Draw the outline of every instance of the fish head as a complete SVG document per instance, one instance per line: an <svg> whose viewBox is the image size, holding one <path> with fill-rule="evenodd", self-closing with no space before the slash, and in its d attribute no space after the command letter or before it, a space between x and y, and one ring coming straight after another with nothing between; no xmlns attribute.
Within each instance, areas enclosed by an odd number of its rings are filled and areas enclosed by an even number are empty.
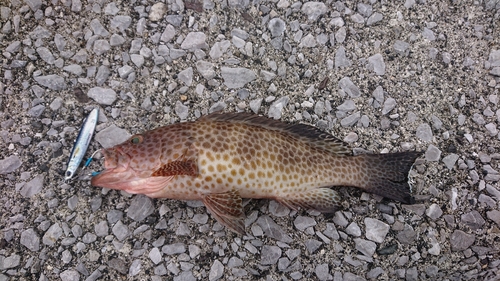
<svg viewBox="0 0 500 281"><path fill-rule="evenodd" d="M91 181L91 185L113 189L126 191L133 194L144 194L153 193L164 187L169 178L159 178L151 177L152 172L161 165L161 140L160 135L150 132L134 135L124 142L113 147L101 150L104 156L104 171L93 177Z"/></svg>

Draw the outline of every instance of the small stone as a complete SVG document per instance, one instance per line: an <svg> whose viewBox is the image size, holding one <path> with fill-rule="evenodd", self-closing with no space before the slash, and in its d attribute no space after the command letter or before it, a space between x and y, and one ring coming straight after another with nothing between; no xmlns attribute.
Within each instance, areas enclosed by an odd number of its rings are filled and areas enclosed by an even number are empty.
<svg viewBox="0 0 500 281"><path fill-rule="evenodd" d="M162 260L162 255L160 251L157 247L154 247L149 253L149 257L151 260L155 265L159 264Z"/></svg>
<svg viewBox="0 0 500 281"><path fill-rule="evenodd" d="M196 67L197 71L206 79L209 80L214 78L216 74L214 70L214 66L213 63L201 60L196 62Z"/></svg>
<svg viewBox="0 0 500 281"><path fill-rule="evenodd" d="M432 141L433 137L432 130L429 124L425 123L421 123L417 128L416 132L416 136L421 140L425 142L429 142Z"/></svg>
<svg viewBox="0 0 500 281"><path fill-rule="evenodd" d="M357 238L354 239L355 244L355 248L364 255L370 257L372 257L375 252L376 248L376 243L373 242L368 240Z"/></svg>
<svg viewBox="0 0 500 281"><path fill-rule="evenodd" d="M261 253L261 264L264 265L272 265L276 264L278 260L281 256L282 255L282 251L280 247L268 245L264 245L262 248Z"/></svg>
<svg viewBox="0 0 500 281"><path fill-rule="evenodd" d="M189 108L182 103L181 101L177 101L174 109L176 113L179 117L182 120L186 120L188 116L189 112Z"/></svg>
<svg viewBox="0 0 500 281"><path fill-rule="evenodd" d="M299 216L294 220L294 224L297 229L301 231L304 231L306 228L311 227L316 225L316 221L313 218L309 217Z"/></svg>
<svg viewBox="0 0 500 281"><path fill-rule="evenodd" d="M328 11L327 7L324 3L320 2L316 2L310 1L312 2L307 2L302 5L301 11L308 16L308 20L311 21L315 21L321 16Z"/></svg>
<svg viewBox="0 0 500 281"><path fill-rule="evenodd" d="M96 55L101 55L105 53L111 49L111 45L110 44L107 40L101 39L97 40L96 40L93 45L93 50Z"/></svg>
<svg viewBox="0 0 500 281"><path fill-rule="evenodd" d="M393 46L396 53L400 54L398 55L406 56L409 54L409 50L408 49L410 46L410 44L406 42L400 40L396 40Z"/></svg>
<svg viewBox="0 0 500 281"><path fill-rule="evenodd" d="M78 76L82 74L83 73L83 69L80 65L76 64L70 64L72 65L68 65L64 67L63 66L63 70Z"/></svg>
<svg viewBox="0 0 500 281"><path fill-rule="evenodd" d="M361 236L361 230L358 224L354 222L352 222L352 223L348 225L346 229L346 233L352 236L358 237Z"/></svg>
<svg viewBox="0 0 500 281"><path fill-rule="evenodd" d="M93 99L98 103L104 105L112 105L117 98L117 94L116 93L113 89L98 87L93 87L95 88L92 88L88 91L87 96Z"/></svg>
<svg viewBox="0 0 500 281"><path fill-rule="evenodd" d="M256 74L252 70L245 68L239 68L221 67L221 75L224 80L224 83L229 89L240 88L244 87L244 85L256 79Z"/></svg>
<svg viewBox="0 0 500 281"><path fill-rule="evenodd" d="M485 125L485 127L489 133L490 136L496 136L498 134L498 130L497 129L496 124L493 123L489 123Z"/></svg>
<svg viewBox="0 0 500 281"><path fill-rule="evenodd" d="M453 251L459 252L457 251L463 251L470 247L475 241L475 235L473 234L468 234L460 230L455 230L450 237L450 242L452 252Z"/></svg>
<svg viewBox="0 0 500 281"><path fill-rule="evenodd" d="M133 199L128 209L127 214L128 217L137 222L139 222L143 220L148 216L154 212L154 206L151 199L148 197L144 195L138 195L133 198Z"/></svg>
<svg viewBox="0 0 500 281"><path fill-rule="evenodd" d="M274 39L274 37L283 36L286 26L285 22L282 19L278 18L273 18L269 21L268 28L271 33L271 35Z"/></svg>
<svg viewBox="0 0 500 281"><path fill-rule="evenodd" d="M383 15L381 13L375 12L367 19L366 24L368 26L370 26L375 24L383 20Z"/></svg>
<svg viewBox="0 0 500 281"><path fill-rule="evenodd" d="M39 84L48 88L56 91L60 91L66 89L67 85L63 77L62 77L58 75L47 75L45 76L38 76L34 77L35 81Z"/></svg>
<svg viewBox="0 0 500 281"><path fill-rule="evenodd" d="M350 127L354 125L358 122L361 117L361 115L359 111L354 113L350 115L349 115L341 120L341 122L340 122L343 127Z"/></svg>
<svg viewBox="0 0 500 281"><path fill-rule="evenodd" d="M355 102L353 100L349 99L349 100L344 101L344 103L343 103L337 107L337 110L345 112L347 112L355 110L356 108Z"/></svg>
<svg viewBox="0 0 500 281"><path fill-rule="evenodd" d="M417 234L415 230L409 225L405 224L404 229L397 234L397 238L399 242L405 245L408 245L413 244L417 236Z"/></svg>
<svg viewBox="0 0 500 281"><path fill-rule="evenodd" d="M114 47L114 46L118 46L123 44L127 41L126 40L123 36L117 34L113 34L110 38L110 45Z"/></svg>
<svg viewBox="0 0 500 281"><path fill-rule="evenodd" d="M287 105L289 101L289 97L288 96L284 96L273 102L269 108L268 115L269 118L273 118L277 120L281 118L282 111Z"/></svg>
<svg viewBox="0 0 500 281"><path fill-rule="evenodd" d="M107 79L110 75L111 73L108 67L103 65L99 67L96 76L96 82L98 85L102 85Z"/></svg>
<svg viewBox="0 0 500 281"><path fill-rule="evenodd" d="M74 281L79 281L80 279L80 274L75 270L68 269L60 273L59 275L61 279L61 280Z"/></svg>
<svg viewBox="0 0 500 281"><path fill-rule="evenodd" d="M130 232L128 226L122 223L120 219L113 227L112 230L112 232L119 241L123 241L125 238L129 236Z"/></svg>
<svg viewBox="0 0 500 281"><path fill-rule="evenodd" d="M161 2L160 2L153 4L150 10L149 17L150 20L154 22L158 21L162 19L167 10L167 6L163 3Z"/></svg>
<svg viewBox="0 0 500 281"><path fill-rule="evenodd" d="M385 69L386 67L381 54L379 53L376 54L368 58L368 67L369 69L374 71L376 75L377 75L381 76L385 74Z"/></svg>
<svg viewBox="0 0 500 281"><path fill-rule="evenodd" d="M318 280L322 281L331 280L334 278L329 273L329 267L328 263L322 263L324 264L320 264L315 267L315 273L318 279Z"/></svg>
<svg viewBox="0 0 500 281"><path fill-rule="evenodd" d="M11 173L17 170L22 164L21 159L16 155L12 155L0 160L0 174L6 174Z"/></svg>
<svg viewBox="0 0 500 281"><path fill-rule="evenodd" d="M39 174L41 175L38 175L30 181L26 183L20 191L20 194L25 197L29 198L38 193L42 190L45 178L43 174Z"/></svg>
<svg viewBox="0 0 500 281"><path fill-rule="evenodd" d="M378 243L382 243L385 239L385 238L389 231L390 227L389 225L379 220L371 218L365 218L364 222L365 226L366 238L373 241Z"/></svg>
<svg viewBox="0 0 500 281"><path fill-rule="evenodd" d="M128 274L131 276L134 276L140 273L142 265L142 263L140 259L135 259L131 264L129 268Z"/></svg>
<svg viewBox="0 0 500 281"><path fill-rule="evenodd" d="M465 224L471 228L471 230L477 230L482 228L482 227L485 223L485 221L478 211L475 210L468 213L461 215L461 222Z"/></svg>
<svg viewBox="0 0 500 281"><path fill-rule="evenodd" d="M53 55L50 51L50 50L44 47L38 47L36 50L42 60L49 64L54 64L55 59Z"/></svg>
<svg viewBox="0 0 500 281"><path fill-rule="evenodd" d="M439 161L441 154L441 152L438 148L431 144L428 148L425 153L425 157L427 161L431 161L431 162L435 161Z"/></svg>
<svg viewBox="0 0 500 281"><path fill-rule="evenodd" d="M314 239L309 239L305 241L305 246L310 255L316 252L322 244L322 242Z"/></svg>
<svg viewBox="0 0 500 281"><path fill-rule="evenodd" d="M209 276L209 281L213 281L218 280L223 276L224 272L224 266L219 260L215 260L210 269Z"/></svg>
<svg viewBox="0 0 500 281"><path fill-rule="evenodd" d="M63 231L59 224L57 223L52 224L48 230L47 230L42 239L43 244L50 246L53 246L58 239L62 236L63 232Z"/></svg>
<svg viewBox="0 0 500 281"><path fill-rule="evenodd" d="M183 82L186 86L191 86L193 78L193 68L191 67L188 68L182 71L178 74L178 79Z"/></svg>
<svg viewBox="0 0 500 281"><path fill-rule="evenodd" d="M95 35L98 35L104 38L108 37L110 33L108 32L100 22L98 19L94 18L90 23L90 26Z"/></svg>
<svg viewBox="0 0 500 281"><path fill-rule="evenodd" d="M335 68L348 67L351 65L351 61L347 58L345 51L345 48L342 46L340 46L337 50L335 54Z"/></svg>
<svg viewBox="0 0 500 281"><path fill-rule="evenodd" d="M358 87L354 85L354 84L350 79L349 77L344 77L339 81L339 85L341 89L351 97L354 98L360 97L361 96L361 92Z"/></svg>
<svg viewBox="0 0 500 281"><path fill-rule="evenodd" d="M428 209L427 208L426 215L433 220L435 220L439 218L442 214L443 213L440 207L436 204L432 204Z"/></svg>
<svg viewBox="0 0 500 281"><path fill-rule="evenodd" d="M115 125L114 124L98 132L95 137L96 141L98 141L101 146L105 148L109 148L121 143L128 139L131 135L129 132L123 129L119 128Z"/></svg>
<svg viewBox="0 0 500 281"><path fill-rule="evenodd" d="M39 251L40 247L40 239L38 235L34 229L32 228L28 228L30 229L25 230L21 233L20 242L20 243L31 251Z"/></svg>
<svg viewBox="0 0 500 281"><path fill-rule="evenodd" d="M382 115L386 115L387 114L391 111L396 107L396 100L392 98L389 98L385 100L382 111Z"/></svg>
<svg viewBox="0 0 500 281"><path fill-rule="evenodd" d="M184 244L182 243L177 243L173 244L169 244L162 247L162 252L166 254L166 255L170 255L181 254L186 252L186 248Z"/></svg>
<svg viewBox="0 0 500 281"><path fill-rule="evenodd" d="M256 114L258 114L263 100L263 98L256 98L258 99L251 100L249 103L250 109Z"/></svg>
<svg viewBox="0 0 500 281"><path fill-rule="evenodd" d="M452 170L456 162L459 158L460 157L456 154L450 154L442 159L442 160L447 168L450 170Z"/></svg>
<svg viewBox="0 0 500 281"><path fill-rule="evenodd" d="M112 29L119 31L122 33L125 33L125 30L129 27L132 22L132 18L130 16L118 15L112 18L109 25Z"/></svg>
<svg viewBox="0 0 500 281"><path fill-rule="evenodd" d="M265 216L261 216L256 220L257 225L261 227L265 235L269 237L277 240L282 242L289 243L293 241L293 239L277 224L268 216L264 215Z"/></svg>
<svg viewBox="0 0 500 281"><path fill-rule="evenodd" d="M493 211L488 211L486 214L488 219L489 219L496 223L499 228L500 226L500 211L496 210L491 210Z"/></svg>
<svg viewBox="0 0 500 281"><path fill-rule="evenodd" d="M182 49L187 50L193 51L197 49L204 49L208 48L208 46L206 42L206 35L202 32L190 32L186 37L182 43L181 46Z"/></svg>
<svg viewBox="0 0 500 281"><path fill-rule="evenodd" d="M108 266L116 270L122 274L127 274L127 267L125 261L119 258L114 258L108 261Z"/></svg>

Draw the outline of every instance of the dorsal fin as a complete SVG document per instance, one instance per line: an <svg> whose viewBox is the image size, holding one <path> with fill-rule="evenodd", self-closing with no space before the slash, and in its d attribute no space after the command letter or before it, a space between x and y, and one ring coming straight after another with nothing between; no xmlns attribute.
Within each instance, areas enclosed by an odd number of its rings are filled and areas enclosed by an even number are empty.
<svg viewBox="0 0 500 281"><path fill-rule="evenodd" d="M289 124L276 120L262 116L245 112L237 113L222 113L217 112L204 116L199 119L201 121L211 121L237 123L243 123L247 125L261 127L270 130L279 131L285 134L289 134L296 138L306 142L313 146L338 155L352 155L352 151L340 140L328 133L320 130L312 126L304 124Z"/></svg>

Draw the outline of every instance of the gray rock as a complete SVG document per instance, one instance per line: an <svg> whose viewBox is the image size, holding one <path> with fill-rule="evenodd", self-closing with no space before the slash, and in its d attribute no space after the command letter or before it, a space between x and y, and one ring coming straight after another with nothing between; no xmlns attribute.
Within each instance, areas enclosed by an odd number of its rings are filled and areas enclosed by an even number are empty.
<svg viewBox="0 0 500 281"><path fill-rule="evenodd" d="M60 227L59 223L53 223L55 224L51 225L49 229L47 230L42 238L43 245L44 244L50 246L54 246L57 240L62 236L63 232L62 228Z"/></svg>
<svg viewBox="0 0 500 281"><path fill-rule="evenodd" d="M129 27L132 22L132 18L130 16L118 15L112 18L110 22L110 26L111 28L121 32L124 33L127 28Z"/></svg>
<svg viewBox="0 0 500 281"><path fill-rule="evenodd" d="M58 75L52 74L53 75L39 76L34 77L34 80L39 84L43 86L56 91L60 91L66 89L67 85L63 77L62 77Z"/></svg>
<svg viewBox="0 0 500 281"><path fill-rule="evenodd" d="M191 67L188 68L182 71L178 74L178 79L183 82L186 86L191 86L193 78L193 68Z"/></svg>
<svg viewBox="0 0 500 281"><path fill-rule="evenodd" d="M226 103L222 101L219 101L215 103L209 108L209 113L212 113L217 111L221 111L225 109L226 107Z"/></svg>
<svg viewBox="0 0 500 281"><path fill-rule="evenodd" d="M209 80L215 77L215 74L214 67L213 63L201 60L196 62L196 66L197 70L205 79Z"/></svg>
<svg viewBox="0 0 500 281"><path fill-rule="evenodd" d="M331 274L329 274L329 267L328 263L324 263L322 264L318 264L315 268L315 273L318 279L319 280L321 281L332 280L333 278Z"/></svg>
<svg viewBox="0 0 500 281"><path fill-rule="evenodd" d="M311 227L316 225L316 221L313 218L309 217L299 216L294 220L294 224L297 229L301 231L304 231L306 228Z"/></svg>
<svg viewBox="0 0 500 281"><path fill-rule="evenodd" d="M173 281L197 281L198 279L193 275L192 271L183 271L178 275L173 278Z"/></svg>
<svg viewBox="0 0 500 281"><path fill-rule="evenodd" d="M381 13L375 12L367 19L366 24L368 26L374 25L375 24L383 20L383 15Z"/></svg>
<svg viewBox="0 0 500 281"><path fill-rule="evenodd" d="M269 108L268 115L268 117L273 118L277 120L281 118L282 110L287 106L289 101L289 97L288 96L284 96L273 102Z"/></svg>
<svg viewBox="0 0 500 281"><path fill-rule="evenodd" d="M40 9L42 5L42 1L40 0L25 0L26 4L30 7L33 12L35 12L39 9Z"/></svg>
<svg viewBox="0 0 500 281"><path fill-rule="evenodd" d="M219 260L215 260L212 265L210 269L209 276L209 281L213 281L218 280L224 275L224 266Z"/></svg>
<svg viewBox="0 0 500 281"><path fill-rule="evenodd" d="M391 111L396 107L396 100L392 98L387 98L384 103L382 111L382 114L385 115L389 113Z"/></svg>
<svg viewBox="0 0 500 281"><path fill-rule="evenodd" d="M82 242L86 244L88 244L92 243L96 241L97 237L95 234L88 232L82 237Z"/></svg>
<svg viewBox="0 0 500 281"><path fill-rule="evenodd" d="M108 261L108 266L113 269L123 274L127 274L127 267L125 261L119 258L114 258Z"/></svg>
<svg viewBox="0 0 500 281"><path fill-rule="evenodd" d="M95 18L90 22L90 26L95 35L97 35L101 36L105 38L109 36L110 34L104 27L97 18Z"/></svg>
<svg viewBox="0 0 500 281"><path fill-rule="evenodd" d="M324 3L320 2L316 2L310 1L312 2L307 2L302 5L301 11L308 16L308 20L312 21L316 21L321 15L325 14L328 10L327 6Z"/></svg>
<svg viewBox="0 0 500 281"><path fill-rule="evenodd" d="M361 117L361 116L360 112L356 112L342 119L341 122L340 122L343 127L350 127L354 125L358 122Z"/></svg>
<svg viewBox="0 0 500 281"><path fill-rule="evenodd" d="M428 148L425 153L425 157L427 161L439 161L441 155L441 151L438 148L431 144Z"/></svg>
<svg viewBox="0 0 500 281"><path fill-rule="evenodd" d="M82 8L82 5L81 0L72 0L71 5L71 11L76 12L80 12Z"/></svg>
<svg viewBox="0 0 500 281"><path fill-rule="evenodd" d="M20 194L25 197L29 198L38 193L42 190L45 178L43 174L39 174L41 175L38 175L30 181L26 183L20 191Z"/></svg>
<svg viewBox="0 0 500 281"><path fill-rule="evenodd" d="M409 225L405 224L404 229L397 234L397 238L399 242L405 245L412 245L415 240L417 236L417 234L415 230Z"/></svg>
<svg viewBox="0 0 500 281"><path fill-rule="evenodd" d="M278 18L274 18L269 21L268 28L270 30L272 38L273 37L283 36L284 32L286 28L286 24L282 19Z"/></svg>
<svg viewBox="0 0 500 281"><path fill-rule="evenodd" d="M114 47L114 46L118 46L121 45L126 42L125 38L122 36L117 34L113 34L110 38L110 45Z"/></svg>
<svg viewBox="0 0 500 281"><path fill-rule="evenodd" d="M378 243L382 243L384 241L387 234L390 228L391 227L387 224L379 220L368 217L364 219L365 227L366 238L373 241Z"/></svg>
<svg viewBox="0 0 500 281"><path fill-rule="evenodd" d="M380 267L376 267L367 272L366 277L367 278L371 280L377 280L377 277L383 274L384 274L385 271Z"/></svg>
<svg viewBox="0 0 500 281"><path fill-rule="evenodd" d="M103 148L109 148L121 143L128 139L131 135L129 132L123 129L119 128L115 125L114 124L98 132L95 136L95 138Z"/></svg>
<svg viewBox="0 0 500 281"><path fill-rule="evenodd" d="M144 195L136 195L133 199L128 209L127 214L128 217L137 222L139 222L143 220L148 216L154 212L154 206L151 199L148 197Z"/></svg>
<svg viewBox="0 0 500 281"><path fill-rule="evenodd" d="M40 117L44 110L45 110L45 106L41 104L39 104L33 107L28 111L28 115L30 115L32 117Z"/></svg>
<svg viewBox="0 0 500 281"><path fill-rule="evenodd" d="M98 85L102 85L107 79L111 73L108 67L104 65L103 65L99 67L96 76L96 82Z"/></svg>
<svg viewBox="0 0 500 281"><path fill-rule="evenodd" d="M183 104L179 101L177 101L175 105L175 111L177 115L178 115L181 120L186 120L188 116L189 112L189 108Z"/></svg>
<svg viewBox="0 0 500 281"><path fill-rule="evenodd" d="M407 56L409 54L409 50L410 44L406 42L400 40L396 40L393 46L396 53L397 53L403 56Z"/></svg>
<svg viewBox="0 0 500 281"><path fill-rule="evenodd" d="M500 227L500 211L496 210L491 210L493 211L488 211L486 214L488 219L492 220L494 222Z"/></svg>
<svg viewBox="0 0 500 281"><path fill-rule="evenodd" d="M424 27L422 32L422 36L428 40L430 41L434 41L436 38L434 32L430 29L426 27Z"/></svg>
<svg viewBox="0 0 500 281"><path fill-rule="evenodd" d="M42 60L49 64L54 64L55 59L53 55L50 51L50 50L44 47L38 47L36 50Z"/></svg>
<svg viewBox="0 0 500 281"><path fill-rule="evenodd" d="M251 100L249 103L250 109L256 114L258 114L263 100L263 98L256 98L258 99Z"/></svg>
<svg viewBox="0 0 500 281"><path fill-rule="evenodd" d="M335 54L335 68L348 67L351 65L351 61L347 58L345 51L345 48L342 46L340 46L337 50Z"/></svg>
<svg viewBox="0 0 500 281"><path fill-rule="evenodd" d="M475 235L471 234L468 234L460 230L455 230L450 237L450 243L452 252L453 251L461 251L465 250L471 246L475 241Z"/></svg>
<svg viewBox="0 0 500 281"><path fill-rule="evenodd" d="M40 247L40 239L38 235L34 229L32 228L28 228L30 229L25 230L21 233L20 242L20 243L31 251L39 251Z"/></svg>
<svg viewBox="0 0 500 281"><path fill-rule="evenodd" d="M309 34L307 35L301 39L301 43L300 41L299 47L304 47L311 48L316 46L317 44L317 42L315 38L312 34Z"/></svg>
<svg viewBox="0 0 500 281"><path fill-rule="evenodd" d="M442 213L443 213L440 207L436 204L432 204L428 209L427 208L426 215L433 220L435 220L441 217Z"/></svg>
<svg viewBox="0 0 500 281"><path fill-rule="evenodd" d="M169 25L171 24L167 25L165 29L160 38L161 41L164 42L170 42L175 36L176 32L175 28L171 25Z"/></svg>
<svg viewBox="0 0 500 281"><path fill-rule="evenodd" d="M373 71L378 75L380 76L385 74L385 69L386 67L381 54L379 53L376 54L368 58L368 68Z"/></svg>
<svg viewBox="0 0 500 281"><path fill-rule="evenodd" d="M19 50L21 46L21 42L19 41L15 41L11 43L5 48L5 52L6 51L10 53L17 53Z"/></svg>
<svg viewBox="0 0 500 281"><path fill-rule="evenodd" d="M282 251L280 247L268 245L264 245L262 248L261 253L261 262L259 262L263 265L272 265L276 264L278 260L281 256L282 255Z"/></svg>
<svg viewBox="0 0 500 281"><path fill-rule="evenodd" d="M93 45L93 50L96 55L101 55L105 53L111 49L111 45L110 44L107 40L101 39L100 40L96 40Z"/></svg>
<svg viewBox="0 0 500 281"><path fill-rule="evenodd" d="M14 254L8 257L4 258L2 257L4 256L0 256L0 270L5 270L19 266L20 262L20 256L16 254ZM7 280L9 279L4 279ZM1 278L1 274L0 276Z"/></svg>
<svg viewBox="0 0 500 281"><path fill-rule="evenodd" d="M358 224L354 222L352 222L352 223L348 225L346 229L346 233L352 236L358 237L361 236L361 230Z"/></svg>
<svg viewBox="0 0 500 281"><path fill-rule="evenodd" d="M456 154L450 154L442 159L442 160L446 167L450 170L452 170L456 162L459 158L460 157Z"/></svg>
<svg viewBox="0 0 500 281"><path fill-rule="evenodd" d="M104 105L112 105L117 98L117 94L116 93L113 89L98 87L94 87L89 90L87 94L90 98L94 99L97 103Z"/></svg>
<svg viewBox="0 0 500 281"><path fill-rule="evenodd" d="M162 247L162 252L166 254L166 255L170 255L181 254L186 252L186 246L182 243L176 243L174 244L169 244Z"/></svg>
<svg viewBox="0 0 500 281"><path fill-rule="evenodd" d="M152 248L148 255L151 260L155 265L159 264L162 260L162 255L160 251L157 247L153 247L155 248Z"/></svg>
<svg viewBox="0 0 500 281"><path fill-rule="evenodd" d="M17 170L22 164L22 162L18 155L12 155L0 160L0 174L6 174L11 173Z"/></svg>
<svg viewBox="0 0 500 281"><path fill-rule="evenodd" d="M316 252L322 244L322 242L314 239L309 239L305 241L305 246L310 255Z"/></svg>
<svg viewBox="0 0 500 281"><path fill-rule="evenodd" d="M239 68L221 67L221 75L224 80L224 84L230 89L237 88L242 88L248 83L256 79L256 74L252 70L245 68Z"/></svg>
<svg viewBox="0 0 500 281"><path fill-rule="evenodd" d="M61 279L61 280L74 281L79 281L80 279L80 274L75 270L69 269L60 273L59 275Z"/></svg>
<svg viewBox="0 0 500 281"><path fill-rule="evenodd" d="M352 98L356 98L361 96L361 92L358 87L354 85L354 84L350 79L349 77L343 77L339 82L339 87Z"/></svg>
<svg viewBox="0 0 500 281"><path fill-rule="evenodd" d="M122 223L120 219L112 228L112 232L116 238L120 241L122 241L130 235L130 232L128 226Z"/></svg>
<svg viewBox="0 0 500 281"><path fill-rule="evenodd" d="M142 263L140 259L134 259L129 268L128 274L131 276L134 276L140 273L142 265Z"/></svg>
<svg viewBox="0 0 500 281"><path fill-rule="evenodd" d="M82 74L83 73L83 69L80 65L76 64L70 64L72 65L68 65L64 67L63 66L63 70L78 76Z"/></svg>
<svg viewBox="0 0 500 281"><path fill-rule="evenodd" d="M259 217L256 221L257 225L261 227L265 235L269 237L282 242L289 243L293 241L293 240L289 235L285 233L281 227L272 220L269 216L264 215Z"/></svg>
<svg viewBox="0 0 500 281"><path fill-rule="evenodd" d="M182 49L187 50L193 51L197 49L207 49L208 47L207 43L205 42L206 40L206 35L202 32L190 32L186 37L182 43L181 46Z"/></svg>
<svg viewBox="0 0 500 281"><path fill-rule="evenodd" d="M471 230L477 230L482 228L485 223L485 221L478 211L474 210L470 212L462 215L461 216L461 222L470 227Z"/></svg>
<svg viewBox="0 0 500 281"><path fill-rule="evenodd" d="M342 212L338 211L339 212L335 212L333 219L333 222L337 225L342 227L346 227L348 225L348 221Z"/></svg>
<svg viewBox="0 0 500 281"><path fill-rule="evenodd" d="M417 127L416 134L417 138L425 142L429 142L432 141L433 137L432 129L431 129L430 125L426 123L422 123Z"/></svg>
<svg viewBox="0 0 500 281"><path fill-rule="evenodd" d="M376 248L376 243L373 242L368 240L357 238L354 239L355 244L355 248L364 255L370 257L372 257L375 252Z"/></svg>
<svg viewBox="0 0 500 281"><path fill-rule="evenodd" d="M94 226L94 230L96 235L99 237L103 237L109 234L109 229L107 221L105 221L103 220Z"/></svg>

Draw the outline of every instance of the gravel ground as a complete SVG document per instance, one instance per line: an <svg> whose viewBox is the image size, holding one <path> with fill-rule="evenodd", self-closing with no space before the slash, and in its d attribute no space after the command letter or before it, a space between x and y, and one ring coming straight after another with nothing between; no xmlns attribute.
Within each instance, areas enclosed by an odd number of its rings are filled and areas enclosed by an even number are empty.
<svg viewBox="0 0 500 281"><path fill-rule="evenodd" d="M399 280L500 280L500 99L500 4L499 0L469 1L353 1L297 2L285 0L169 0L165 3L152 1L62 0L0 0L0 136L0 280ZM426 151L411 172L417 205L403 205L348 188L339 188L346 198L342 210L332 215L292 211L270 200L246 201L246 236L236 235L215 222L200 203L151 199L90 186L90 172L102 170L102 160L95 161L72 182L62 182L66 163L83 118L97 105L101 108L97 130L87 155L101 148L117 144L132 134L163 125L197 118L212 111L250 111L288 122L301 122L317 126L344 140L356 151L382 152L412 150Z"/></svg>

